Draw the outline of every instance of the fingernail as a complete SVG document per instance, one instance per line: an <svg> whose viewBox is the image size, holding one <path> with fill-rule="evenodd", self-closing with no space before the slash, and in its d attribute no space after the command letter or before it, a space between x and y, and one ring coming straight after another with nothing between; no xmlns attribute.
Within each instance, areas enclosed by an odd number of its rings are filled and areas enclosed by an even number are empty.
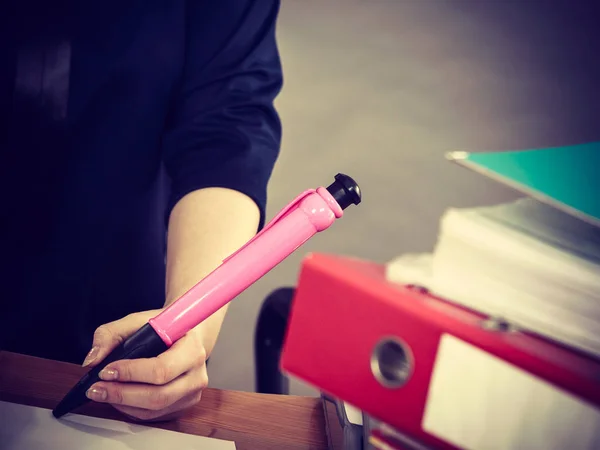
<svg viewBox="0 0 600 450"><path fill-rule="evenodd" d="M107 391L103 389L99 388L93 387L86 392L86 396L90 399L96 401L102 401L106 400L107 396Z"/></svg>
<svg viewBox="0 0 600 450"><path fill-rule="evenodd" d="M104 380L110 381L111 380L117 380L118 378L118 371L115 369L108 369L104 368L106 369L101 370L99 374L99 377Z"/></svg>
<svg viewBox="0 0 600 450"><path fill-rule="evenodd" d="M82 365L84 367L88 365L94 361L98 355L99 351L99 347L98 346L94 346L87 355Z"/></svg>

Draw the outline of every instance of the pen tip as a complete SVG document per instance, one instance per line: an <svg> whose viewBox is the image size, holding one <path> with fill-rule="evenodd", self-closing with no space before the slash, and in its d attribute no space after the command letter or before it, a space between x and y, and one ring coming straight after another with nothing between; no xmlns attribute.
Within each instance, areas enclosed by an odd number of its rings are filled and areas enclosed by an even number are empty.
<svg viewBox="0 0 600 450"><path fill-rule="evenodd" d="M52 410L52 412L53 416L57 419L61 418L63 416L68 412L67 410L62 403Z"/></svg>
<svg viewBox="0 0 600 450"><path fill-rule="evenodd" d="M82 379L84 383L81 382L73 388L67 394L52 411L53 416L58 419L89 401L85 395L86 385L85 381L89 382L88 378L87 376Z"/></svg>

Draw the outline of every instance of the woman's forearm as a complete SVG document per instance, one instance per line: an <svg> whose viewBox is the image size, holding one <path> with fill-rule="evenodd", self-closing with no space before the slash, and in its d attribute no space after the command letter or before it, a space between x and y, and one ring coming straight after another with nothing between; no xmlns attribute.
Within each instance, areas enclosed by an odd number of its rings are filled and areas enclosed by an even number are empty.
<svg viewBox="0 0 600 450"><path fill-rule="evenodd" d="M222 188L207 188L192 192L181 199L174 207L169 220L168 244L167 249L166 298L165 306L171 303L218 266L224 259L244 244L256 233L260 216L258 208L250 198L239 192ZM227 307L227 305L215 313L196 328L201 335L206 352L210 355L218 337Z"/></svg>

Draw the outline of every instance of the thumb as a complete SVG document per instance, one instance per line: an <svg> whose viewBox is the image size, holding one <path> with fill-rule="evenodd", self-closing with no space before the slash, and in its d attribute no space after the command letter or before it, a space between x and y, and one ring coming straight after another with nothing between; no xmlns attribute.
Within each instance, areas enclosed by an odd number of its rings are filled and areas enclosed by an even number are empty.
<svg viewBox="0 0 600 450"><path fill-rule="evenodd" d="M156 315L159 311L144 311L146 312L134 313L129 315L121 319L102 325L96 329L94 333L92 346L83 363L83 367L93 367L101 362L110 352L141 327L152 317Z"/></svg>

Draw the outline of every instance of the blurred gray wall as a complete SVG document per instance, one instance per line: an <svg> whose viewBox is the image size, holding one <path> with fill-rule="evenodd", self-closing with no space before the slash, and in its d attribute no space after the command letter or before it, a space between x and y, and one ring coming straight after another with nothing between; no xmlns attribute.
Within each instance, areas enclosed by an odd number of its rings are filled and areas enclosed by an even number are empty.
<svg viewBox="0 0 600 450"><path fill-rule="evenodd" d="M454 150L504 150L570 144L599 139L599 100L598 41L591 32L597 16L586 2L483 0L373 0L369 1L283 0L279 24L279 42L285 73L285 87L277 103L284 126L283 148L269 188L269 218L302 190L328 184L337 172L348 173L360 183L364 194L362 205L349 209L343 220L317 236L233 302L209 368L210 384L215 387L250 391L254 390L253 335L258 310L264 297L276 287L295 283L302 257L312 251L351 255L383 263L404 252L430 251L435 243L438 220L447 207L484 205L516 198L515 192L445 161L444 152ZM291 393L312 395L316 391L294 381Z"/></svg>

